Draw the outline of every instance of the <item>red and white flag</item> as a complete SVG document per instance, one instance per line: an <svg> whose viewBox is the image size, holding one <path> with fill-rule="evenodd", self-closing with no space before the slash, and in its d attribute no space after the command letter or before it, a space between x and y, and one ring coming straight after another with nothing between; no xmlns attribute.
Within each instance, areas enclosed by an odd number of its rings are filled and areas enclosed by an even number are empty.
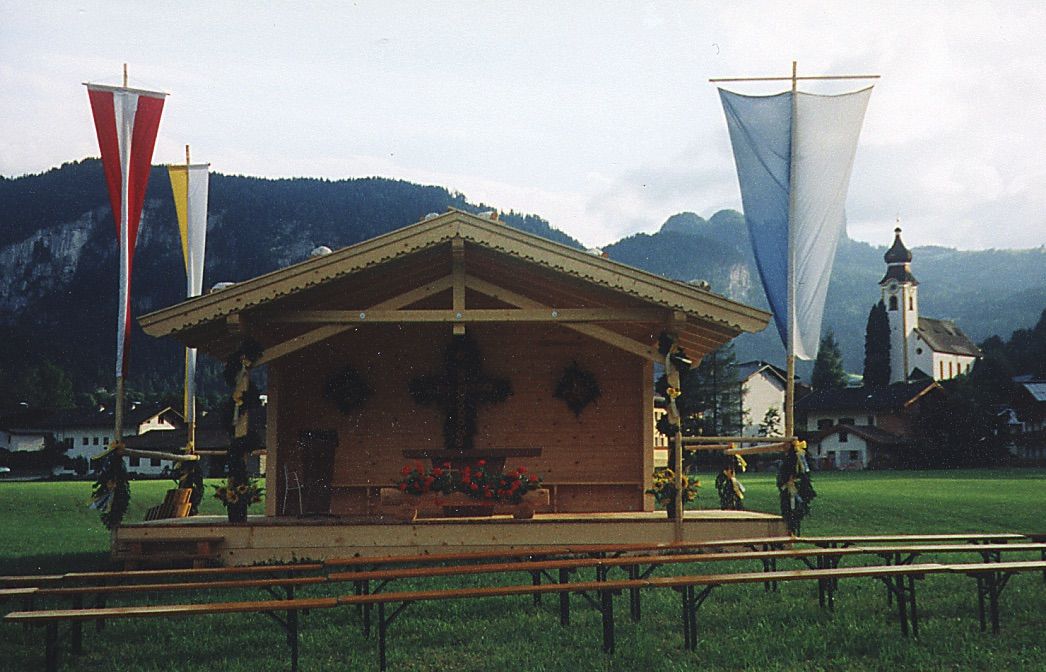
<svg viewBox="0 0 1046 672"><path fill-rule="evenodd" d="M126 373L126 345L130 324L130 284L133 255L151 166L151 160L166 93L92 84L88 83L87 87L119 242L119 296L117 333L116 376L121 377Z"/></svg>

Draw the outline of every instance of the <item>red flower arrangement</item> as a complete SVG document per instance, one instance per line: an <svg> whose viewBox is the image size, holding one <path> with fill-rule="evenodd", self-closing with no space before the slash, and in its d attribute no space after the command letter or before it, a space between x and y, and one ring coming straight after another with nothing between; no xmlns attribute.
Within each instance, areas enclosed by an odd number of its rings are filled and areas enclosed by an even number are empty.
<svg viewBox="0 0 1046 672"><path fill-rule="evenodd" d="M526 493L541 487L541 478L528 474L526 468L520 467L515 470L495 475L487 469L485 460L479 460L474 467L467 465L459 471L451 469L450 463L445 463L441 466L426 470L420 462L404 466L401 470L402 478L394 483L400 491L410 494L419 495L430 493L450 494L454 492L460 492L475 499L491 502L519 503Z"/></svg>

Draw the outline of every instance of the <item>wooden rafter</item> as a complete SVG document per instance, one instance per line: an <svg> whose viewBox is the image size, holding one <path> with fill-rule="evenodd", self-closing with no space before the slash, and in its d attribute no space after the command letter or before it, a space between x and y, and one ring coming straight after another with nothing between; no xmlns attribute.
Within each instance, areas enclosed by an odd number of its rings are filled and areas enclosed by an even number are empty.
<svg viewBox="0 0 1046 672"><path fill-rule="evenodd" d="M595 339L632 353L651 361L658 362L663 360L656 348L634 340L606 328L592 324L575 324L565 323L563 326ZM498 286L484 280L470 276L466 276L466 287L506 303L524 308L548 310L550 307L543 305L538 301Z"/></svg>
<svg viewBox="0 0 1046 672"><path fill-rule="evenodd" d="M353 328L355 324L339 324L335 325L326 325L266 348L264 353L256 365L266 364L286 355L326 339ZM451 288L453 280L451 275L450 275L371 306L366 310L393 310L407 306ZM268 318L264 316L260 319Z"/></svg>

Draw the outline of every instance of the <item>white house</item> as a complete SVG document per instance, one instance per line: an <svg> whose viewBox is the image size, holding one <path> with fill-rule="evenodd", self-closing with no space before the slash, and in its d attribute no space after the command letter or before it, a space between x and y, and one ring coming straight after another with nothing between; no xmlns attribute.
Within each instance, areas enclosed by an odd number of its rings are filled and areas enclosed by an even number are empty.
<svg viewBox="0 0 1046 672"><path fill-rule="evenodd" d="M44 450L47 438L45 434L37 432L27 432L16 430L0 429L0 448L12 452L36 452Z"/></svg>
<svg viewBox="0 0 1046 672"><path fill-rule="evenodd" d="M913 418L918 405L942 388L934 381L924 378L914 382L894 384L878 388L842 388L817 391L805 396L797 403L796 410L799 421L800 434L808 443L809 455L820 469L861 469L878 464L889 464L899 451L904 449L912 442L914 430Z"/></svg>
<svg viewBox="0 0 1046 672"><path fill-rule="evenodd" d="M88 461L106 448L111 440L114 426L113 411L105 408L93 410L63 410L44 413L28 413L23 416L17 428L11 427L10 431L31 434L51 434L57 444L66 444L65 456L70 459L70 464L56 469L55 474L77 474L75 462L85 463L80 458ZM169 407L160 408L139 407L132 404L124 416L124 437L133 436L150 430L173 430L184 424L179 414ZM128 471L133 474L148 475L158 475L173 463L157 459L128 457Z"/></svg>
<svg viewBox="0 0 1046 672"><path fill-rule="evenodd" d="M882 301L886 306L890 329L890 383L905 382L912 379L916 369L935 380L946 380L969 372L981 353L974 343L951 321L919 316L918 282L910 270L912 254L901 241L901 229L896 227L894 243L884 256L888 269L880 282Z"/></svg>
<svg viewBox="0 0 1046 672"><path fill-rule="evenodd" d="M783 431L784 415L784 402L787 374L785 370L761 360L757 360L737 364L737 376L741 386L742 411L743 423L742 435L755 436L759 434L759 428L769 409L774 408L779 412L780 431Z"/></svg>

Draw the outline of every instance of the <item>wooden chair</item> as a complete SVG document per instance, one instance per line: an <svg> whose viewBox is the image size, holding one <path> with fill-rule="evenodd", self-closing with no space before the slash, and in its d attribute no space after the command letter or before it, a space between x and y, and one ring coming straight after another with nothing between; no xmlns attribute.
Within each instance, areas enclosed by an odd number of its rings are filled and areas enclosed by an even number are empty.
<svg viewBox="0 0 1046 672"><path fill-rule="evenodd" d="M165 519L188 517L191 507L190 501L192 490L188 488L168 489L163 502L159 505L148 509L145 518L146 521Z"/></svg>

